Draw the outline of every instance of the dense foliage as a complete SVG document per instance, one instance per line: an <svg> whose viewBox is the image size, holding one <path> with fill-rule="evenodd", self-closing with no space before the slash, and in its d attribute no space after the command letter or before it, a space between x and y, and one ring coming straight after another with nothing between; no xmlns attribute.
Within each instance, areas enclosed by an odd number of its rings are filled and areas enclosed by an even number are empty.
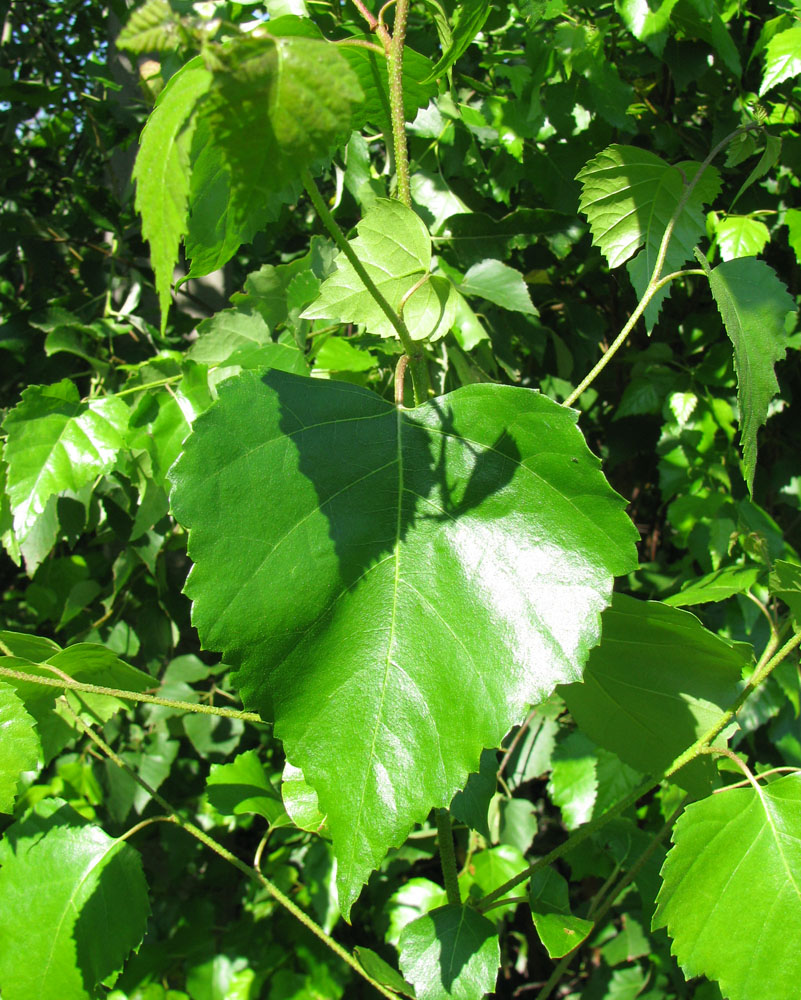
<svg viewBox="0 0 801 1000"><path fill-rule="evenodd" d="M801 293L801 6L716 0L621 0L575 5L566 0L329 2L4 0L0 41L3 227L0 256L2 630L0 637L0 990L3 1000L304 1000L406 995L428 1000L562 996L598 1000L792 1000L801 974L801 446L798 300Z"/></svg>

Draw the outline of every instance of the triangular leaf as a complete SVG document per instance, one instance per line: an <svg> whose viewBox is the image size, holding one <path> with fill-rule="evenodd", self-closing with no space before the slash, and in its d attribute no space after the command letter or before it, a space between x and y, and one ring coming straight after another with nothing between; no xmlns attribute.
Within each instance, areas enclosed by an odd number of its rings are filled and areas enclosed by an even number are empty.
<svg viewBox="0 0 801 1000"><path fill-rule="evenodd" d="M165 329L170 301L170 287L181 241L187 231L190 182L190 152L196 107L211 85L212 77L198 55L173 75L162 92L143 130L133 174L136 184L136 209L142 216L143 237L149 242L161 312L161 327Z"/></svg>
<svg viewBox="0 0 801 1000"><path fill-rule="evenodd" d="M481 748L496 746L527 705L543 699L558 681L577 679L588 650L598 639L598 613L608 601L612 576L634 566L633 529L575 426L576 415L534 391L476 384L407 412L356 386L270 373L260 379L248 372L221 387L220 402L200 418L174 471L173 510L190 532L190 553L195 563L186 589L194 601L194 620L207 647L226 651L226 661L239 667L235 680L246 702L276 720L276 734L317 793L334 838L342 909L346 914L373 867L434 806L445 806L478 765ZM349 655L340 653L346 635Z"/></svg>
<svg viewBox="0 0 801 1000"><path fill-rule="evenodd" d="M397 310L403 299L429 271L431 260L431 239L424 223L417 214L397 200L379 199L357 226L358 236L349 242L369 275L392 308ZM318 318L363 324L371 333L384 337L396 336L395 329L344 255L336 257L337 270L322 284L319 297L301 314L301 318ZM414 340L446 334L455 316L455 299L452 286L446 278L434 276L411 294L405 303L404 318Z"/></svg>
<svg viewBox="0 0 801 1000"><path fill-rule="evenodd" d="M673 607L686 607L723 601L737 594L747 593L758 581L763 574L762 566L728 566L686 583L678 593L664 599L663 603Z"/></svg>
<svg viewBox="0 0 801 1000"><path fill-rule="evenodd" d="M710 286L734 350L734 362L737 376L743 458L748 489L752 492L757 458L757 432L767 419L768 405L779 388L774 371L774 364L785 357L786 349L785 319L788 312L795 310L796 304L770 266L764 262L750 258L739 258L719 265L709 273Z"/></svg>
<svg viewBox="0 0 801 1000"><path fill-rule="evenodd" d="M756 791L753 787L728 790L689 805L677 822L672 836L673 844L662 870L663 882L652 927L665 927L673 940L671 949L688 978L703 975L718 982L727 1000L770 1000L796 996L801 975L801 844L801 775L792 773Z"/></svg>
<svg viewBox="0 0 801 1000"><path fill-rule="evenodd" d="M582 682L559 689L581 730L601 746L616 753L626 763L643 773L659 775L679 754L715 724L739 694L741 671L747 660L749 646L731 644L706 630L692 614L654 602L644 602L616 594L611 607L603 613L603 640L591 653ZM686 768L676 775L680 782L692 777Z"/></svg>
<svg viewBox="0 0 801 1000"><path fill-rule="evenodd" d="M486 259L470 267L459 287L461 295L481 297L508 310L520 312L524 314L536 316L538 312L532 303L528 289L521 273L498 260Z"/></svg>
<svg viewBox="0 0 801 1000"><path fill-rule="evenodd" d="M112 467L125 440L130 412L122 400L111 395L81 402L75 384L65 379L53 386L30 386L23 392L20 403L7 415L3 426L7 434L5 457L8 466L7 487L14 518L14 532L20 540L25 538L43 512L50 497L65 490L76 491Z"/></svg>
<svg viewBox="0 0 801 1000"><path fill-rule="evenodd" d="M35 721L28 713L23 702L17 695L13 687L0 681L0 757L0 813L12 813L20 776L22 772L35 769L38 765L41 753L41 744L35 729Z"/></svg>
<svg viewBox="0 0 801 1000"><path fill-rule="evenodd" d="M494 990L500 961L500 949L495 924L470 907L449 905L432 911L405 926L399 940L399 963L404 976L414 987L418 1000L478 1000Z"/></svg>
<svg viewBox="0 0 801 1000"><path fill-rule="evenodd" d="M127 955L142 940L149 909L146 885L138 853L125 842L108 837L99 827L88 825L55 825L37 818L17 824L6 832L0 874L0 987L8 1000L85 1000L107 976L120 969Z"/></svg>

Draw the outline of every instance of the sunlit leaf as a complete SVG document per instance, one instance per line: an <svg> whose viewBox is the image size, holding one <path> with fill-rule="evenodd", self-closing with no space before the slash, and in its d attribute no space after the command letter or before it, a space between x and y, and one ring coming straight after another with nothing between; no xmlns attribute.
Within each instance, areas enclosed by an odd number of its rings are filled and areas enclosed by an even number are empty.
<svg viewBox="0 0 801 1000"><path fill-rule="evenodd" d="M0 986L6 1000L86 1000L107 976L120 969L126 957L141 942L149 909L146 885L138 853L125 842L108 837L99 827L81 824L73 812L64 824L55 822L58 813L46 820L36 817L18 823L6 832L0 855Z"/></svg>
<svg viewBox="0 0 801 1000"><path fill-rule="evenodd" d="M262 378L247 373L221 387L219 403L200 419L174 472L173 511L190 530L190 552L195 564L187 588L194 601L194 620L207 647L225 650L245 702L274 720L290 762L301 768L328 818L338 862L338 887L345 914L373 867L434 806L445 806L479 764L481 748L496 746L528 705L542 700L557 682L576 679L589 649L598 639L598 613L608 601L611 577L634 565L633 529L575 426L575 414L532 391L498 386L474 385L405 412L357 386L297 378L275 372ZM313 567L299 588L289 585L301 567ZM345 635L350 655L340 655Z"/></svg>
<svg viewBox="0 0 801 1000"><path fill-rule="evenodd" d="M454 27L452 33L449 47L442 55L427 77L427 81L432 81L443 75L461 56L467 49L483 26L492 8L492 4L487 0L465 0L456 7Z"/></svg>
<svg viewBox="0 0 801 1000"><path fill-rule="evenodd" d="M722 260L727 261L742 257L759 255L771 238L768 228L760 221L749 216L729 215L718 221L715 228Z"/></svg>
<svg viewBox="0 0 801 1000"><path fill-rule="evenodd" d="M529 899L534 925L541 941L551 958L560 958L578 946L588 935L593 927L593 922L573 915L570 908L567 881L550 866L533 873L529 889Z"/></svg>
<svg viewBox="0 0 801 1000"><path fill-rule="evenodd" d="M673 843L662 870L663 884L658 897L653 928L665 927L673 940L671 949L688 978L702 974L718 982L724 996L732 1000L769 1000L796 995L801 972L801 952L796 945L801 936L801 775L792 773L756 790L752 787L728 790L689 805L677 822L672 837Z"/></svg>
<svg viewBox="0 0 801 1000"><path fill-rule="evenodd" d="M0 680L0 778L0 813L12 813L20 776L25 771L34 770L39 762L41 746L35 727L35 721L28 713L23 702L17 695L12 687Z"/></svg>
<svg viewBox="0 0 801 1000"><path fill-rule="evenodd" d="M773 36L768 43L765 55L765 68L758 95L763 95L769 90L786 80L791 79L801 74L801 26L794 26Z"/></svg>
<svg viewBox="0 0 801 1000"><path fill-rule="evenodd" d="M775 363L784 358L786 351L785 320L787 313L796 309L796 304L770 266L764 262L750 258L739 258L719 265L709 273L710 286L734 350L734 361L737 377L741 435L746 481L752 491L757 457L757 432L767 419L768 405L779 389L774 370Z"/></svg>

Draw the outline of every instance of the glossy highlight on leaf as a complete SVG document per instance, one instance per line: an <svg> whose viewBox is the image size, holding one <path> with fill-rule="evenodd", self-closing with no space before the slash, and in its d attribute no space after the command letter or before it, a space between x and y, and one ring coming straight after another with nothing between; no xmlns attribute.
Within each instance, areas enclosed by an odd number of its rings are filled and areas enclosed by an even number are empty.
<svg viewBox="0 0 801 1000"><path fill-rule="evenodd" d="M598 640L599 612L609 600L612 577L634 566L633 529L575 426L575 414L528 389L473 385L407 412L365 390L346 384L303 379L275 372L260 377L247 373L221 387L220 402L200 418L172 475L174 514L190 530L189 551L195 564L186 587L194 602L194 620L206 647L224 650L245 703L274 720L288 757L316 791L335 843L341 906L346 914L371 870L433 806L445 806L478 764L482 748L496 746L527 705L546 697L557 682L578 678L588 650Z"/></svg>

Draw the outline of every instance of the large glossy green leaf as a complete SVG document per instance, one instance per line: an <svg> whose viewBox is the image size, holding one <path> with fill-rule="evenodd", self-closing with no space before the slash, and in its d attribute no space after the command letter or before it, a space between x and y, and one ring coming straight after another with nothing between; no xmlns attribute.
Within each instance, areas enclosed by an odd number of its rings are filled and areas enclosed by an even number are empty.
<svg viewBox="0 0 801 1000"><path fill-rule="evenodd" d="M49 498L65 490L76 491L112 467L125 440L130 412L123 400L110 396L81 401L75 384L65 379L52 386L30 386L23 391L21 401L7 416L3 425L7 435L4 457L8 466L7 489L14 517L14 531L19 540L24 539L44 510Z"/></svg>
<svg viewBox="0 0 801 1000"><path fill-rule="evenodd" d="M721 991L728 1000L775 1000L797 996L801 974L801 864L801 774L791 774L756 790L752 787L728 790L688 806L675 825L672 845L662 870L663 884L658 897L653 927L665 927L673 940L671 949L687 977L704 975L719 982Z"/></svg>
<svg viewBox="0 0 801 1000"><path fill-rule="evenodd" d="M397 310L406 294L429 272L431 261L431 239L424 223L417 214L397 200L379 199L357 226L358 235L350 243L370 277L393 309ZM397 336L394 328L343 254L336 258L337 269L322 285L319 297L301 314L303 318L337 320L362 324L372 333L385 337ZM404 318L413 339L422 339L446 334L455 315L455 299L451 282L440 276L433 276L409 296L404 309Z"/></svg>
<svg viewBox="0 0 801 1000"><path fill-rule="evenodd" d="M481 748L496 746L527 705L543 699L557 682L578 678L589 648L598 640L599 612L609 601L611 578L635 565L633 528L575 426L576 415L534 391L475 384L409 411L399 410L365 389L271 372L260 378L248 372L221 387L219 402L200 418L173 473L173 511L190 532L189 549L195 564L186 587L204 645L225 652L245 702L274 720L290 761L301 768L327 815L337 855L340 901L346 914L373 867L434 806L445 806L479 764Z"/></svg>
<svg viewBox="0 0 801 1000"><path fill-rule="evenodd" d="M83 1000L96 995L97 984L121 967L129 952L141 942L149 909L146 885L138 853L125 842L108 837L98 826L83 825L73 813L67 823L55 822L59 813L45 821L37 816L17 824L7 831L0 856L0 986L4 1000Z"/></svg>
<svg viewBox="0 0 801 1000"><path fill-rule="evenodd" d="M170 301L170 287L181 241L187 231L190 182L190 150L196 118L194 113L199 101L211 87L212 76L197 56L172 76L161 94L143 130L133 175L136 182L136 209L142 216L142 231L149 244L161 311L161 326L165 329Z"/></svg>
<svg viewBox="0 0 801 1000"><path fill-rule="evenodd" d="M399 939L399 963L405 979L413 985L418 1000L479 1000L494 989L500 962L500 949L495 924L469 906L448 905L432 911L405 926Z"/></svg>
<svg viewBox="0 0 801 1000"><path fill-rule="evenodd" d="M12 813L21 772L36 769L41 753L41 745L35 727L35 721L28 713L23 702L12 687L0 681L0 813Z"/></svg>
<svg viewBox="0 0 801 1000"><path fill-rule="evenodd" d="M775 363L783 359L786 352L785 320L787 313L796 309L796 304L772 268L765 262L751 258L738 258L719 265L709 273L710 286L734 350L734 362L737 375L741 436L746 482L752 492L757 460L757 431L766 422L769 403L779 388L774 371Z"/></svg>
<svg viewBox="0 0 801 1000"><path fill-rule="evenodd" d="M591 653L582 682L559 689L581 730L601 746L616 753L624 762L646 774L660 774L677 756L717 722L739 694L741 672L751 648L728 642L705 629L694 615L656 602L644 602L616 594L611 607L603 613L603 640ZM682 770L676 780L693 780L689 769Z"/></svg>
<svg viewBox="0 0 801 1000"><path fill-rule="evenodd" d="M759 92L761 96L774 87L786 80L791 79L801 74L801 26L796 26L775 34L768 43L765 55L765 68Z"/></svg>

